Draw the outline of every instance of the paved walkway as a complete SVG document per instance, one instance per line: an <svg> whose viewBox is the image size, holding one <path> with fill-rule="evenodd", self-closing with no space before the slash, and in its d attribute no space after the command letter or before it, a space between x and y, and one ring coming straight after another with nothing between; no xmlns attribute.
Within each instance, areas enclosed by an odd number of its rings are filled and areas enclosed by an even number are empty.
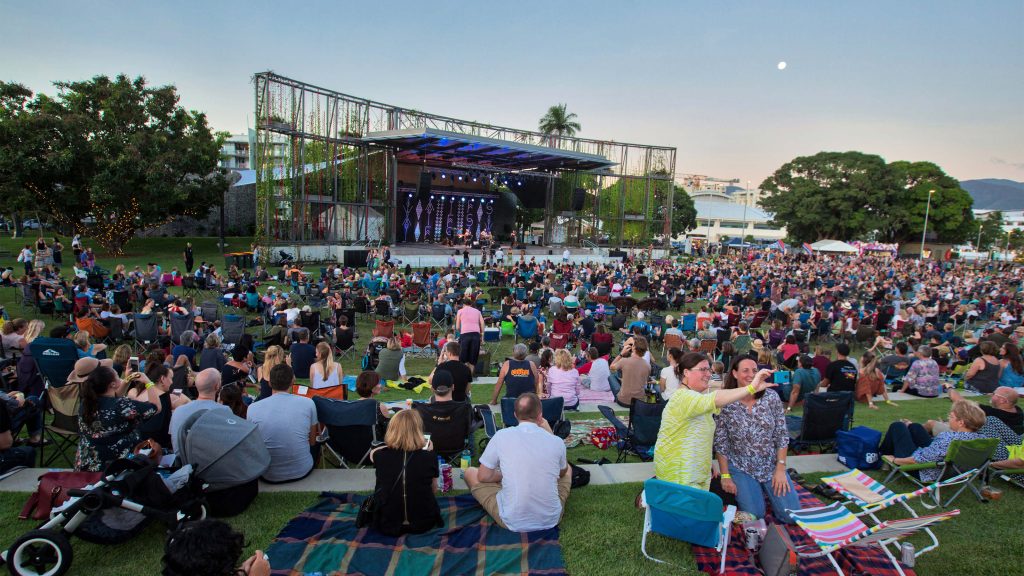
<svg viewBox="0 0 1024 576"><path fill-rule="evenodd" d="M288 484L261 484L260 492L313 492L330 491L347 492L372 490L375 480L375 471L371 469L317 469L304 479ZM591 485L601 485L641 482L654 476L653 462L595 465L581 465L591 473ZM788 457L789 466L801 473L846 471L845 467L838 462L834 454L794 455ZM36 488L38 477L51 469L33 468L19 471L0 482L0 492L33 492ZM453 479L454 488L461 491L467 487L456 469ZM610 450L608 455L615 455Z"/></svg>

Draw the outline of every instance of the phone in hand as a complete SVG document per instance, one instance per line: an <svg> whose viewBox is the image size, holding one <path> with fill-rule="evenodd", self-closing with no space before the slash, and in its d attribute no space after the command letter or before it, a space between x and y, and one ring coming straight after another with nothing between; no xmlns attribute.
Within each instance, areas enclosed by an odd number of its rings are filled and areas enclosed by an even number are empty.
<svg viewBox="0 0 1024 576"><path fill-rule="evenodd" d="M789 371L777 371L773 373L773 382L776 384L787 384L791 382L791 377L792 373Z"/></svg>
<svg viewBox="0 0 1024 576"><path fill-rule="evenodd" d="M135 356L129 357L129 371L134 372L139 372L140 368L140 362L139 357Z"/></svg>
<svg viewBox="0 0 1024 576"><path fill-rule="evenodd" d="M423 448L425 450L430 450L431 448L430 444L431 438L431 434L424 434L425 444Z"/></svg>

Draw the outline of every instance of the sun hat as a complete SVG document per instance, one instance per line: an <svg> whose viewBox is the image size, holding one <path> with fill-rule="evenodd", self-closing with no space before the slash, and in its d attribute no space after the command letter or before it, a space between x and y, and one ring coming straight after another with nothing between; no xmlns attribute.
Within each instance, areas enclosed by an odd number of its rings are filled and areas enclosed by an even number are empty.
<svg viewBox="0 0 1024 576"><path fill-rule="evenodd" d="M79 359L75 364L73 370L68 378L68 382L80 383L85 381L97 368L101 366L112 367L113 363L112 359L105 359L101 360L89 357Z"/></svg>

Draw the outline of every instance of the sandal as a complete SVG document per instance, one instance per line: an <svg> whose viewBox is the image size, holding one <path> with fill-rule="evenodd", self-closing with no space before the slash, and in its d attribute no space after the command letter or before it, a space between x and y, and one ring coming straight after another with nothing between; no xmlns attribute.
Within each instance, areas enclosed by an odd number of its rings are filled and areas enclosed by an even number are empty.
<svg viewBox="0 0 1024 576"><path fill-rule="evenodd" d="M890 400L886 400L885 403L886 405L894 407L898 407L899 405L896 403Z"/></svg>

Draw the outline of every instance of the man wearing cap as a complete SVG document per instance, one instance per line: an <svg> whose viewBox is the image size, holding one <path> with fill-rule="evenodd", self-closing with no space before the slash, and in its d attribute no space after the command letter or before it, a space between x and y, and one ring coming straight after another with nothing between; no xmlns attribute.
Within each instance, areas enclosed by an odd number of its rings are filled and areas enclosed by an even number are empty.
<svg viewBox="0 0 1024 576"><path fill-rule="evenodd" d="M434 396L429 403L413 403L414 408L419 412L424 424L425 433L429 434L436 453L447 461L458 455L467 447L466 442L469 437L472 420L472 407L468 402L452 400L454 382L451 373L438 367L429 379Z"/></svg>
<svg viewBox="0 0 1024 576"><path fill-rule="evenodd" d="M202 410L225 410L230 411L229 407L216 401L217 395L221 387L221 372L215 368L208 368L196 374L195 385L197 392L197 399L173 410L168 430L174 451L177 451L177 433L182 424L194 414Z"/></svg>

